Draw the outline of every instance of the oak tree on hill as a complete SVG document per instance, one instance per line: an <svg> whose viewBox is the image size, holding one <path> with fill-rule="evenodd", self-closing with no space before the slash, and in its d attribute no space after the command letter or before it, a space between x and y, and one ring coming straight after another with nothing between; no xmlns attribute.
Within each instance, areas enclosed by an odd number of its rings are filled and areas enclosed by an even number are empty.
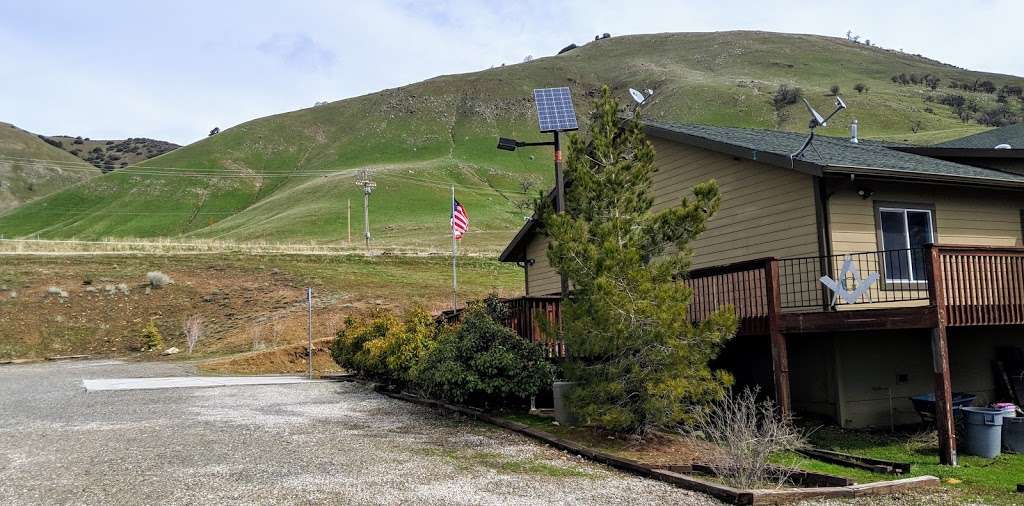
<svg viewBox="0 0 1024 506"><path fill-rule="evenodd" d="M651 187L655 152L636 119L620 120L618 104L606 86L596 103L588 137L571 134L566 159L566 178L570 183L566 195L566 212L558 215L547 208L541 215L545 231L551 240L547 254L551 263L572 285L572 293L563 302L560 335L564 339L570 356L565 370L569 380L577 382L569 401L586 422L612 430L643 435L653 429L672 426L688 418L688 406L720 397L732 380L727 373L713 371L709 364L736 329L737 320L731 307L723 308L696 326L685 317L693 292L683 283L692 259L688 244L705 229L707 219L719 209L720 200L718 185L712 180L695 185L692 198L684 198L678 206L652 213Z"/></svg>

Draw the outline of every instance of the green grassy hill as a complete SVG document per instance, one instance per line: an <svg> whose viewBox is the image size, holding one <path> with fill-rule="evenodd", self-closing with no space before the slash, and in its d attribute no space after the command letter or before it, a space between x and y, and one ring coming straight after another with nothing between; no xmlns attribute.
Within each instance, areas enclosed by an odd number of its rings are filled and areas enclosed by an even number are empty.
<svg viewBox="0 0 1024 506"><path fill-rule="evenodd" d="M0 122L0 213L7 210L62 189L100 174L99 169L89 169L79 170L78 166L70 169L62 167L69 162L73 164L78 161L74 156L48 144L35 135L9 124Z"/></svg>
<svg viewBox="0 0 1024 506"><path fill-rule="evenodd" d="M947 93L964 94L982 109L996 105L996 95L946 89L947 82L989 80L999 86L1024 84L1023 78L968 71L920 57L827 37L750 32L628 35L595 41L564 54L468 74L443 76L395 89L250 121L141 164L108 174L0 216L0 234L66 238L178 236L246 240L340 242L346 237L346 202L351 198L354 239L360 237L362 198L351 171L363 167L373 169L379 186L371 198L371 226L377 247L404 246L443 249L447 243L448 185L455 184L472 218L472 232L462 242L467 250L493 250L502 246L523 221L523 189L532 185L531 194L550 183L550 152L541 149L501 152L494 149L497 135L539 141L531 99L533 87L572 86L582 119L600 85L607 84L628 104L627 87L655 89L644 114L653 119L802 130L807 116L799 104L776 112L771 98L779 85L797 86L821 110L830 110L829 87L837 84L850 106L824 133L845 136L849 120L859 119L862 136L925 143L958 137L986 129L975 123L963 123L951 108L936 102ZM898 85L890 77L900 73L938 76L943 82L934 92L922 85ZM1010 96L1008 108L1019 114L1022 101ZM852 90L857 82L869 86L863 94Z"/></svg>

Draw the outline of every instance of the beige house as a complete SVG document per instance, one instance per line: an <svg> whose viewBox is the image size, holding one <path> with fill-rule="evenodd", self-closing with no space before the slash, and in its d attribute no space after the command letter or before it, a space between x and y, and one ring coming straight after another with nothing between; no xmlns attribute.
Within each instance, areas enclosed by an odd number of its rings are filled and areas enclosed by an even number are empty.
<svg viewBox="0 0 1024 506"><path fill-rule="evenodd" d="M789 154L798 150L806 136L789 132L647 122L644 127L656 151L653 189L655 210L678 204L697 182L714 178L720 185L723 205L694 244L694 269L688 281L696 294L689 318L696 320L718 305L732 303L743 318L739 333L723 355L721 365L732 369L741 382L763 385L800 414L827 417L848 428L920 422L909 397L936 391L936 379L952 383L952 390L977 394L979 403L1007 397L1007 390L993 380L993 361L1002 358L1008 368L1016 358L1002 355L1004 346L1024 348L1024 222L1024 172L1006 168L1021 151L1001 149L994 168L958 163L870 142L818 137L804 155L794 161ZM560 279L546 258L547 240L535 221L527 222L500 257L525 267L525 296L547 303L560 295ZM820 280L826 276L838 282L845 299Z"/></svg>

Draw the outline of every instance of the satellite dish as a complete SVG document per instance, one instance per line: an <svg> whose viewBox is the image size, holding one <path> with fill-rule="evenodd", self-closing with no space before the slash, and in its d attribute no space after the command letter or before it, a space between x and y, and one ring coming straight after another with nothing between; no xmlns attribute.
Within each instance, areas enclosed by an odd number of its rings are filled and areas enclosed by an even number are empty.
<svg viewBox="0 0 1024 506"><path fill-rule="evenodd" d="M801 98L812 117L809 122L808 126L810 132L808 137L798 151L789 156L791 163L800 156L811 146L815 137L815 129L820 126L827 126L827 121L839 112L847 108L847 104L838 96L836 96L835 105L835 109L826 117L822 117L810 104L805 98Z"/></svg>
<svg viewBox="0 0 1024 506"><path fill-rule="evenodd" d="M826 126L825 118L820 115L810 104L806 99L807 98L802 98L803 102L810 113L811 113L812 117L809 124L809 128L813 129L819 126Z"/></svg>
<svg viewBox="0 0 1024 506"><path fill-rule="evenodd" d="M995 146L994 149L999 150L1008 150L1012 149L1012 145L1004 143Z"/></svg>
<svg viewBox="0 0 1024 506"><path fill-rule="evenodd" d="M643 104L647 97L639 91L633 88L629 88L629 92L632 98L636 101L638 105Z"/></svg>

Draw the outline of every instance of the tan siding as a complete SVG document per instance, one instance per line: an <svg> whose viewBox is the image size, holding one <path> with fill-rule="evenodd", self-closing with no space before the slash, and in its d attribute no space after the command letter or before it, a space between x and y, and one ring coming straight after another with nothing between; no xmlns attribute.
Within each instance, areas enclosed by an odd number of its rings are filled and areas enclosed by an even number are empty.
<svg viewBox="0 0 1024 506"><path fill-rule="evenodd" d="M656 151L653 199L655 212L680 204L683 198L692 196L693 185L713 178L718 182L722 195L722 205L718 213L709 221L707 231L691 245L694 250L694 267L704 267L768 256L813 256L818 254L813 188L810 176L793 171L746 160L737 160L730 156L665 140L653 139ZM558 294L560 281L557 272L549 265L546 255L547 238L536 237L527 245L527 257L535 262L528 270L528 295Z"/></svg>
<svg viewBox="0 0 1024 506"><path fill-rule="evenodd" d="M720 211L709 221L707 231L691 244L694 251L694 267L712 266L766 256L810 256L818 254L813 188L811 177L794 171L745 160L737 160L730 156L665 140L653 139L656 151L655 163L658 169L654 177L654 212L679 204L684 197L690 197L693 185L713 178L719 183L723 201Z"/></svg>
<svg viewBox="0 0 1024 506"><path fill-rule="evenodd" d="M833 253L838 254L874 251L881 249L877 239L873 201L914 203L934 205L938 243L956 244L1022 246L1021 229L1021 211L1024 207L1024 194L991 190L973 190L946 186L873 183L866 183L862 185L874 190L872 199L861 199L855 192L861 185L850 186L836 192L830 199L829 208Z"/></svg>
<svg viewBox="0 0 1024 506"><path fill-rule="evenodd" d="M546 254L548 239L541 236L537 236L527 245L527 258L533 260L534 264L528 267L527 280L528 287L527 294L531 296L554 294L560 293L560 278L558 272L551 267Z"/></svg>

